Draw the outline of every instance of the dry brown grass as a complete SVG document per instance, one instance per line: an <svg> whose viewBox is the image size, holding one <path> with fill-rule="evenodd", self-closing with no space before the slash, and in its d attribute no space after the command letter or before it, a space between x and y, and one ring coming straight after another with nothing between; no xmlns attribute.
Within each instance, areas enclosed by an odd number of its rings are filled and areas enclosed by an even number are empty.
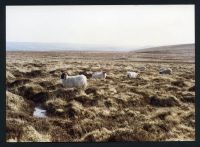
<svg viewBox="0 0 200 147"><path fill-rule="evenodd" d="M136 62L121 57L127 55L126 53L122 54L110 52L108 53L87 53L76 53L72 52L68 53L43 53L9 52L7 55L7 70L6 81L7 85L6 98L7 102L6 109L6 133L8 142L27 142L31 141L36 142L70 142L89 141L94 142L117 141L158 141L181 140L194 140L195 132L195 65L190 63ZM65 89L60 82L60 69L66 70L71 76L81 73L87 74L89 84L84 94L80 94L76 89ZM37 118L32 116L34 108L38 104L47 110L47 118ZM127 70L136 71L140 66L145 66L147 70L140 72L138 79L128 79L125 75ZM107 71L108 75L107 80L94 80L90 78L92 72L102 70ZM173 71L173 75L159 75L159 67L170 67Z"/></svg>

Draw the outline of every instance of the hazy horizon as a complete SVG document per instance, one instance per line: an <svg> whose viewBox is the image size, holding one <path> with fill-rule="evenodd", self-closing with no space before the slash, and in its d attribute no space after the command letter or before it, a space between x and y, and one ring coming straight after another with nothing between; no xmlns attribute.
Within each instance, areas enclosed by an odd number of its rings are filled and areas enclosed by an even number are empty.
<svg viewBox="0 0 200 147"><path fill-rule="evenodd" d="M71 44L91 46L123 47L128 49L133 48L135 49L149 47L163 46L167 45L190 44L194 43L194 5L114 5L106 5L101 6L93 5L91 6L6 6L6 42L27 42Z"/></svg>
<svg viewBox="0 0 200 147"><path fill-rule="evenodd" d="M79 44L61 43L56 43L50 42L52 43L38 42L6 42L6 50L9 51L66 51L82 51L80 50L87 51L126 51L132 51L144 49L162 47L178 46L187 45L195 45L194 43L180 44L173 44L161 46L153 46L135 47L131 47L115 46L109 46L97 45Z"/></svg>
<svg viewBox="0 0 200 147"><path fill-rule="evenodd" d="M132 47L118 46L112 45L114 46L109 45L95 44L83 44L73 43L69 43L59 42L61 43L55 42L6 42L6 50L10 51L19 50L26 50L33 51L35 50L40 51L38 50L46 51L44 50L48 51L61 50L59 51L66 50L73 50L78 51L82 50L95 51L128 51L140 49L152 47L154 46L136 46Z"/></svg>

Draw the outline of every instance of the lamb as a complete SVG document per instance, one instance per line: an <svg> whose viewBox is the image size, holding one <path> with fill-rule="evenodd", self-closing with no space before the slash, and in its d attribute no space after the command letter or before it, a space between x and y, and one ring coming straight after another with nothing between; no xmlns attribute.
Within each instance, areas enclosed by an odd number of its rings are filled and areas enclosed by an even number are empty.
<svg viewBox="0 0 200 147"><path fill-rule="evenodd" d="M95 72L92 74L92 78L99 79L105 79L107 75L106 72Z"/></svg>
<svg viewBox="0 0 200 147"><path fill-rule="evenodd" d="M134 72L132 72L128 71L127 73L127 77L130 78L136 78L138 75L138 73Z"/></svg>
<svg viewBox="0 0 200 147"><path fill-rule="evenodd" d="M63 71L61 77L62 85L63 83L64 87L69 88L84 89L85 90L87 86L88 85L86 76L84 75L69 76L64 74L64 72Z"/></svg>
<svg viewBox="0 0 200 147"><path fill-rule="evenodd" d="M172 72L172 69L168 68L161 68L159 72L161 74L170 74L171 76Z"/></svg>

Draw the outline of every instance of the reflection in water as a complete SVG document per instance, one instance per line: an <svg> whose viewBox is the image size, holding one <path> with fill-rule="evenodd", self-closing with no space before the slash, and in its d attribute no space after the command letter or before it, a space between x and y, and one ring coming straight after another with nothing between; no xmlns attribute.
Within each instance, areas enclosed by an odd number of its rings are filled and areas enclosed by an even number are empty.
<svg viewBox="0 0 200 147"><path fill-rule="evenodd" d="M46 116L46 110L42 109L43 108L36 106L38 107L35 107L33 114L34 118L35 117L45 118Z"/></svg>

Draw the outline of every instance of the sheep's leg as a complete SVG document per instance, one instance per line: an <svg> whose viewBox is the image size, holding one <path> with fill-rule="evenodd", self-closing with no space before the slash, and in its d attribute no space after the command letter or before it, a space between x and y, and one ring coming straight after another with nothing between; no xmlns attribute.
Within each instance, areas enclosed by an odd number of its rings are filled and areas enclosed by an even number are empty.
<svg viewBox="0 0 200 147"><path fill-rule="evenodd" d="M82 89L78 89L79 94L82 95L86 95L85 91Z"/></svg>
<svg viewBox="0 0 200 147"><path fill-rule="evenodd" d="M81 89L78 88L77 90L80 95L81 93Z"/></svg>

